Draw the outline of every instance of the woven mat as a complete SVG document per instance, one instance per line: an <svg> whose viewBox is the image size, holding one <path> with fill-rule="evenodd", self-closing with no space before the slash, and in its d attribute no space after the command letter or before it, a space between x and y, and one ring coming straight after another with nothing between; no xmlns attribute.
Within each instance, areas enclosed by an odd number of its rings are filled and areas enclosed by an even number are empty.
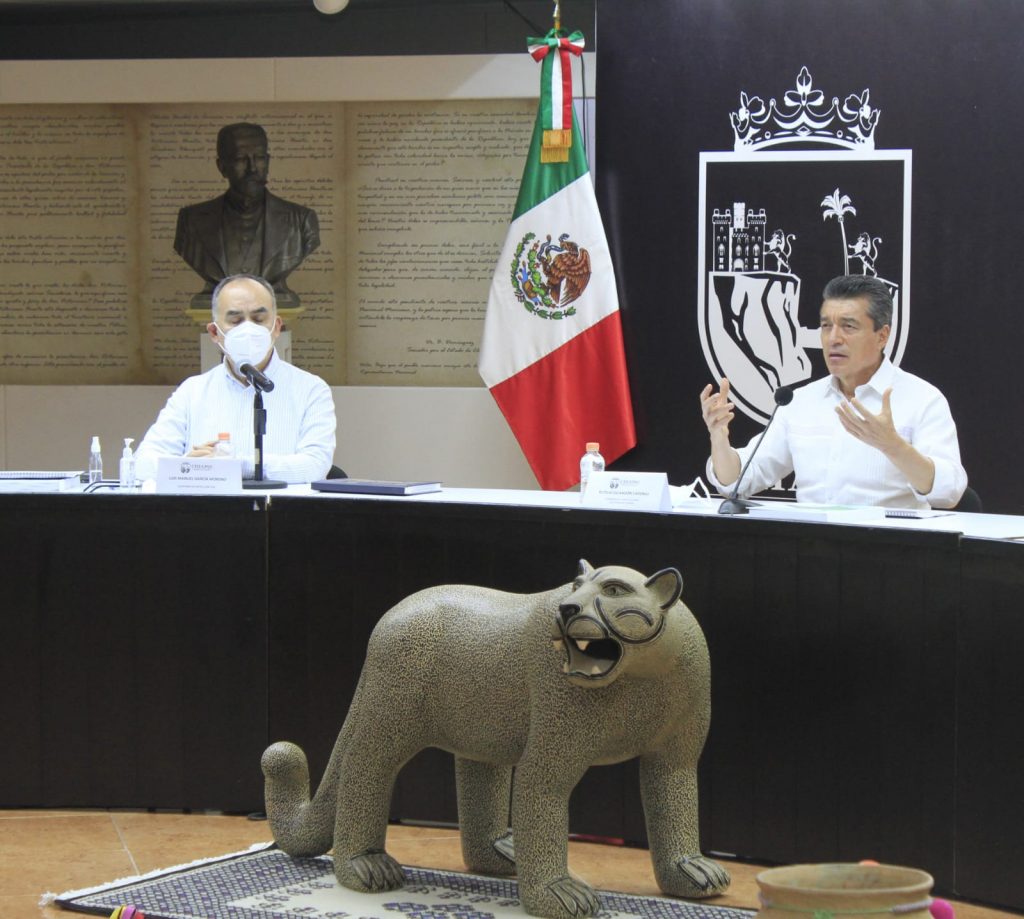
<svg viewBox="0 0 1024 919"><path fill-rule="evenodd" d="M60 894L54 902L68 910L108 916L117 906L130 905L142 911L148 919L380 919L519 919L526 915L518 900L517 881L405 866L406 887L381 894L361 894L341 887L334 879L330 857L295 859L270 846L175 867L81 891ZM751 919L755 912L667 898L637 896L600 891L601 919Z"/></svg>

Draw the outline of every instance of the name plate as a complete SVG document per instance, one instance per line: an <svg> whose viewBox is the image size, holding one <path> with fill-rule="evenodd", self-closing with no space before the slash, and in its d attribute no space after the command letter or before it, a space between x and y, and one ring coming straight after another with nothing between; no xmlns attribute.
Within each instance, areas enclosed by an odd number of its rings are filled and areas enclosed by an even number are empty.
<svg viewBox="0 0 1024 919"><path fill-rule="evenodd" d="M235 494L241 490L241 459L193 457L160 457L157 464L156 492L163 494Z"/></svg>
<svg viewBox="0 0 1024 919"><path fill-rule="evenodd" d="M666 473L636 472L604 472L591 472L586 490L580 503L583 507L625 510L635 510L667 513L671 511L671 497Z"/></svg>

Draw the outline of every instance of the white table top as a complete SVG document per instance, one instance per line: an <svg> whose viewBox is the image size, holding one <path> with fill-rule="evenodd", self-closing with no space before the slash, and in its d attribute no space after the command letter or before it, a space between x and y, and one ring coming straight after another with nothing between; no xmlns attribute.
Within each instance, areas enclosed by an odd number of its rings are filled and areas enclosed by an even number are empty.
<svg viewBox="0 0 1024 919"><path fill-rule="evenodd" d="M326 493L313 490L307 483L274 490L239 490L236 495L278 497L294 497L330 501L396 501L569 509L587 512L595 510L621 511L620 508L583 508L578 492L557 492L523 489L498 489L443 487L442 491L410 496L391 496ZM951 513L919 519L877 517L829 523L838 526L852 526L957 533L969 538L1024 541L1024 516L989 514ZM673 515L717 516L721 498L679 498L684 489L673 489ZM26 483L4 481L0 490L5 493L34 492L39 490ZM740 526L752 516L736 516L731 518ZM115 487L95 492L101 494L119 494ZM153 488L144 488L132 494L153 494ZM61 493L82 493L80 488L70 492ZM801 521L795 520L796 525L806 525Z"/></svg>
<svg viewBox="0 0 1024 919"><path fill-rule="evenodd" d="M529 507L542 507L588 511L606 509L581 507L579 494L575 492L551 492L521 489L442 488L443 491L411 496L392 496L358 495L316 492L307 485L294 485L282 490L267 493L273 496L302 497L331 500L407 501L425 503L450 503ZM958 533L973 538L1024 540L1024 517L992 514L973 514L953 512L944 515L922 519L890 518L881 517L834 524L854 526ZM688 498L677 502L673 508L672 515L717 516L721 498ZM731 518L741 522L748 517L740 516Z"/></svg>

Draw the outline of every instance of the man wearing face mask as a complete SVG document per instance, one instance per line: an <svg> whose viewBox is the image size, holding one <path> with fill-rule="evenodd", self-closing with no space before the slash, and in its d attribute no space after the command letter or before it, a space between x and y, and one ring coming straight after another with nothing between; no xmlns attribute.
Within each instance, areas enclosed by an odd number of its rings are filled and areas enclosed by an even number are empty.
<svg viewBox="0 0 1024 919"><path fill-rule="evenodd" d="M281 329L273 289L263 278L239 274L222 280L213 291L213 320L206 329L225 356L221 364L203 374L186 379L172 395L136 452L136 468L139 479L154 478L159 456L213 456L219 433L230 432L234 455L243 460L243 477L254 476L253 410L254 390L239 368L248 363L273 381L274 389L263 396L268 421L264 442L264 477L300 484L324 478L331 466L335 447L335 412L331 392L325 381L282 360L273 347Z"/></svg>

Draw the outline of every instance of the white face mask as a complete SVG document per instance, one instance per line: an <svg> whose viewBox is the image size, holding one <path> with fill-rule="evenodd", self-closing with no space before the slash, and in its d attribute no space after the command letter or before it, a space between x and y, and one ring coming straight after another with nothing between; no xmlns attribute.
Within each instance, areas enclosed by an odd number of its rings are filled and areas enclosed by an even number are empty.
<svg viewBox="0 0 1024 919"><path fill-rule="evenodd" d="M222 349L232 361L236 369L246 363L256 367L266 357L272 346L272 338L270 330L266 327L249 321L245 321L225 332L217 326L224 336L224 343Z"/></svg>

